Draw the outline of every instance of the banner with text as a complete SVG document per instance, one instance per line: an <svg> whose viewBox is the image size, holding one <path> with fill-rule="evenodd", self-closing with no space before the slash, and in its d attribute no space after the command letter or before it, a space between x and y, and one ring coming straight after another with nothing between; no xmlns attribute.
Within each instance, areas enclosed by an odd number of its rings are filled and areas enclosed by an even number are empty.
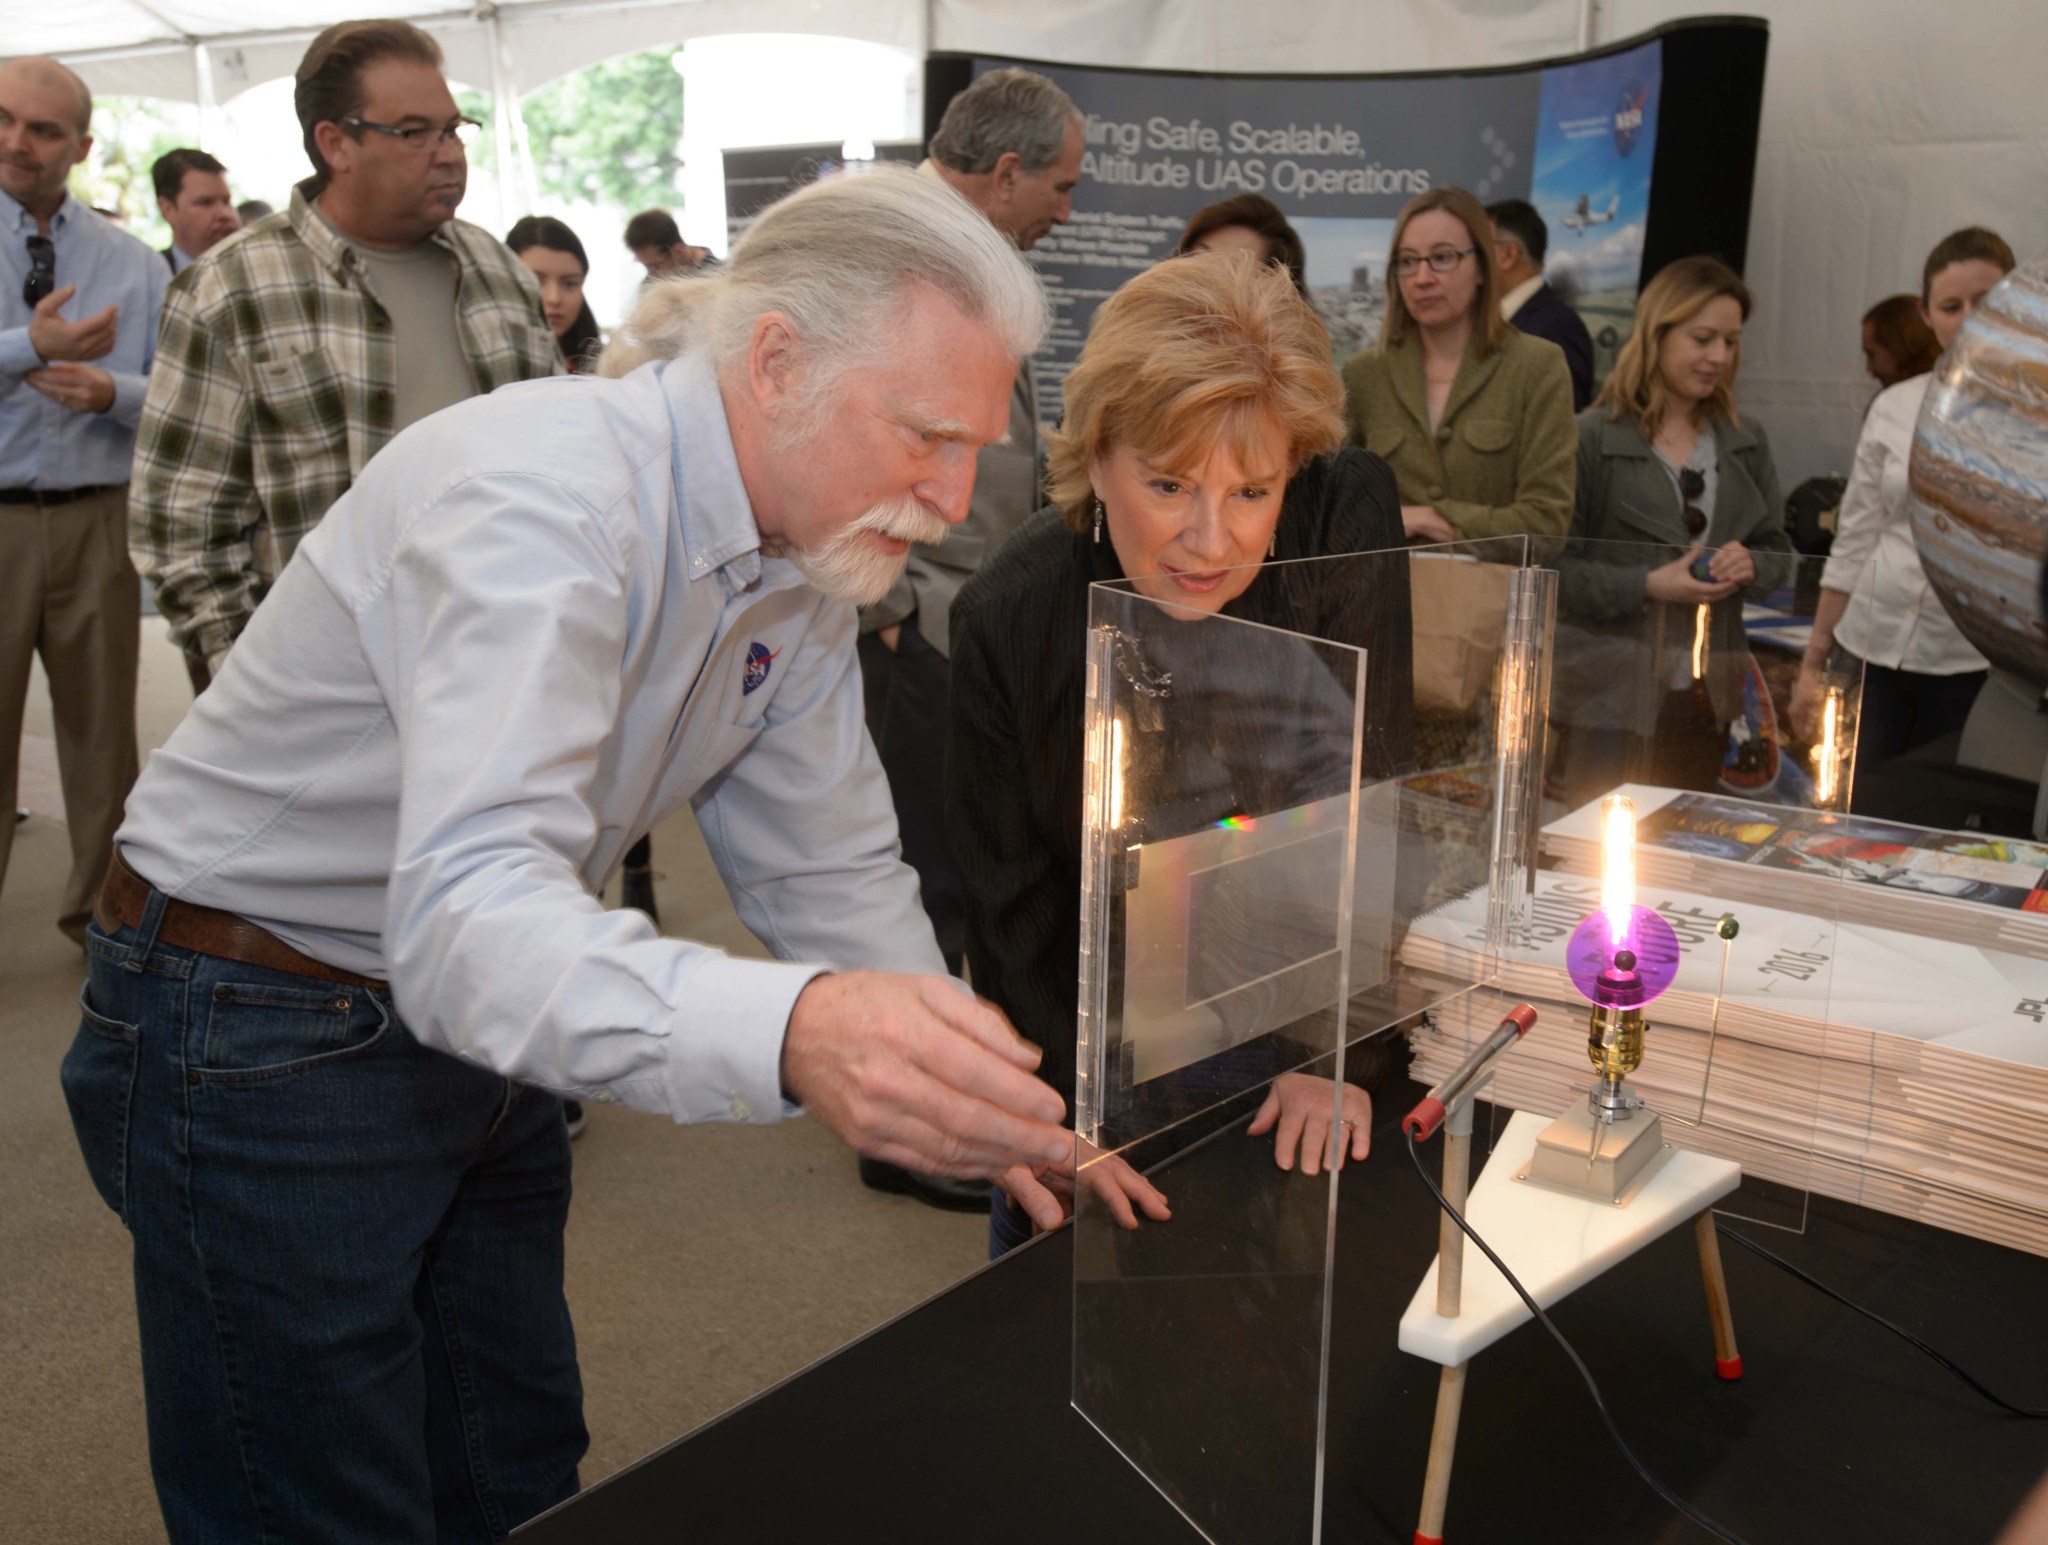
<svg viewBox="0 0 2048 1545"><path fill-rule="evenodd" d="M1214 76L1065 66L996 58L933 60L935 85L1018 63L1047 75L1068 92L1086 117L1086 146L1071 224L1054 230L1031 254L1055 301L1054 331L1038 371L1040 418L1058 420L1061 382L1082 346L1096 306L1131 275L1170 255L1188 219L1204 206L1252 191L1273 199L1303 238L1311 297L1329 326L1337 360L1376 344L1385 307L1389 240L1398 210L1415 194L1446 184L1461 185L1486 203L1509 197L1528 199L1549 223L1549 279L1581 312L1594 336L1603 377L1629 327L1642 263L1662 74L1661 39L1617 51L1518 70L1397 77Z"/></svg>

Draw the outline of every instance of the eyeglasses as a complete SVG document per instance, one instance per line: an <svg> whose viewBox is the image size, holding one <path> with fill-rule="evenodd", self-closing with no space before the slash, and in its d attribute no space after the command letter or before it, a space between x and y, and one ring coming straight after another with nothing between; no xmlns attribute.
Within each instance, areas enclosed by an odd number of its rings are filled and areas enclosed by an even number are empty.
<svg viewBox="0 0 2048 1545"><path fill-rule="evenodd" d="M478 121L463 115L440 127L420 126L399 127L349 116L338 120L342 125L360 130L368 130L393 138L407 149L419 153L435 153L452 140L464 149L474 143L482 127Z"/></svg>
<svg viewBox="0 0 2048 1545"><path fill-rule="evenodd" d="M1434 273L1449 273L1466 257L1478 251L1474 245L1460 248L1439 247L1426 254L1404 253L1397 255L1392 261L1392 268L1397 275L1404 278L1412 276L1425 262Z"/></svg>
<svg viewBox="0 0 2048 1545"><path fill-rule="evenodd" d="M23 301L32 309L55 290L55 265L54 244L50 238L39 235L30 235L26 240L30 268L23 285Z"/></svg>
<svg viewBox="0 0 2048 1545"><path fill-rule="evenodd" d="M1709 522L1708 517L1696 503L1705 490L1705 476L1696 468L1688 467L1681 470L1679 476L1679 488L1684 504L1683 513L1687 534L1692 537L1702 536Z"/></svg>

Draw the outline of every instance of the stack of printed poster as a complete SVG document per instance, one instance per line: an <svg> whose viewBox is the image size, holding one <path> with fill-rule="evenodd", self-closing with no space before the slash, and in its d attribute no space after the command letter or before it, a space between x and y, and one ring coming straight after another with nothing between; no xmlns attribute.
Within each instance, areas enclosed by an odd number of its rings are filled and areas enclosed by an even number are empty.
<svg viewBox="0 0 2048 1545"><path fill-rule="evenodd" d="M1637 810L1637 874L1643 883L1792 910L1827 906L1841 920L2028 953L2048 954L2048 845L1965 832L1947 832L1819 810L1754 803L1729 796L1624 785ZM1541 852L1572 873L1598 874L1599 809L1597 801L1547 826L1541 834ZM1812 880L1843 882L1817 896Z"/></svg>
<svg viewBox="0 0 2048 1545"><path fill-rule="evenodd" d="M2048 1256L2048 918L2017 870L2048 870L2048 851L1998 840L1886 826L1884 839L1867 834L1874 823L1712 797L1629 788L1639 804L1638 899L1672 924L1682 955L1675 984L1649 1007L1645 1061L1629 1082L1665 1119L1666 1141L1739 1160L1747 1173ZM1539 873L1526 927L1497 984L1502 993L1536 1003L1540 1023L1501 1065L1493 1097L1515 1109L1562 1112L1592 1081L1586 1041L1588 1006L1565 973L1564 945L1578 923L1599 908L1594 807L1568 816L1544 832L1545 851L1572 866ZM1474 891L1418 919L1403 946L1403 960L1419 969L1449 969L1451 952L1483 942L1486 898ZM1941 908L1928 928L1925 891L1849 876L1847 865L1912 870L1902 852L1935 855L1924 874L1968 884L1938 899L1977 916L1975 935ZM1431 1082L1450 1072L1469 1047L1449 1016L1415 1035L1417 1077ZM1662 845L1671 832L1727 841L1722 858ZM1724 948L1714 924L1731 911L1742 925L1733 945ZM1710 1077L1706 1052L1721 996ZM2007 868L1955 869L1951 859ZM1880 858L1859 843L1899 849ZM2032 925L2004 934L2000 919Z"/></svg>

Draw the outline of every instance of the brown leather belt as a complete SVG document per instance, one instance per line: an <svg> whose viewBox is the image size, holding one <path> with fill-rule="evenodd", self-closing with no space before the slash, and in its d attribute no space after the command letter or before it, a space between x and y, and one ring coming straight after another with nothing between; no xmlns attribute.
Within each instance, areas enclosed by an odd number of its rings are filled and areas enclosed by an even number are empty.
<svg viewBox="0 0 2048 1545"><path fill-rule="evenodd" d="M0 504L54 506L67 504L123 485L87 485L68 489L39 489L24 487L0 488Z"/></svg>
<svg viewBox="0 0 2048 1545"><path fill-rule="evenodd" d="M241 917L225 911L169 899L156 936L161 943L237 962L335 983L384 990L388 984L339 969L302 954L276 936ZM131 870L116 851L94 911L101 929L111 935L122 925L140 928L151 885Z"/></svg>

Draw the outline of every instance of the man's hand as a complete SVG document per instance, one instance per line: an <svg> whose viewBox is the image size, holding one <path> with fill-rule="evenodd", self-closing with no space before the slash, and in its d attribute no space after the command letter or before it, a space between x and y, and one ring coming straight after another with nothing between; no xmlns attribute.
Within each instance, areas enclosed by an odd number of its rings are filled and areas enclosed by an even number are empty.
<svg viewBox="0 0 2048 1545"><path fill-rule="evenodd" d="M1108 1207L1121 1228L1138 1229L1137 1210L1158 1223L1171 1219L1166 1197L1119 1156L1105 1155L1084 1140L1075 1137L1068 1155L1055 1165L1013 1167L996 1177L996 1181L1041 1232L1056 1228L1075 1212L1077 1187L1086 1186ZM1081 1164L1078 1179L1074 1165Z"/></svg>
<svg viewBox="0 0 2048 1545"><path fill-rule="evenodd" d="M70 361L79 362L100 358L111 351L117 341L118 307L110 305L93 316L74 323L59 315L59 309L76 294L76 285L67 285L52 292L36 305L28 329L30 345L44 362Z"/></svg>
<svg viewBox="0 0 2048 1545"><path fill-rule="evenodd" d="M1457 540L1457 534L1433 506L1402 505L1401 512L1405 535L1409 540L1427 543L1449 543Z"/></svg>
<svg viewBox="0 0 2048 1545"><path fill-rule="evenodd" d="M1346 1157L1365 1159L1370 1149L1371 1097L1356 1085L1344 1084L1340 1139L1333 1145L1330 1138L1332 1099L1329 1080L1291 1072L1276 1078L1248 1129L1248 1135L1258 1137L1276 1126L1275 1162L1283 1171L1293 1167L1298 1149L1302 1175L1314 1177L1324 1164L1340 1169Z"/></svg>
<svg viewBox="0 0 2048 1545"><path fill-rule="evenodd" d="M103 413L113 406L115 391L113 379L108 372L89 365L66 363L28 372L23 379L30 387L63 407L79 413Z"/></svg>
<svg viewBox="0 0 2048 1545"><path fill-rule="evenodd" d="M946 978L851 972L814 978L800 994L790 1016L782 1052L782 1087L859 1152L921 1172L960 1177L992 1177L1012 1167L1072 1163L1072 1134L1059 1126L1064 1106L1058 1094L1032 1073L1041 1057L991 1006L975 1000Z"/></svg>
<svg viewBox="0 0 2048 1545"><path fill-rule="evenodd" d="M1702 581L1694 577L1689 570L1704 549L1696 543L1682 557L1648 571L1645 583L1646 596L1653 600L1686 604L1717 603L1733 595L1738 587L1735 583L1723 581Z"/></svg>

